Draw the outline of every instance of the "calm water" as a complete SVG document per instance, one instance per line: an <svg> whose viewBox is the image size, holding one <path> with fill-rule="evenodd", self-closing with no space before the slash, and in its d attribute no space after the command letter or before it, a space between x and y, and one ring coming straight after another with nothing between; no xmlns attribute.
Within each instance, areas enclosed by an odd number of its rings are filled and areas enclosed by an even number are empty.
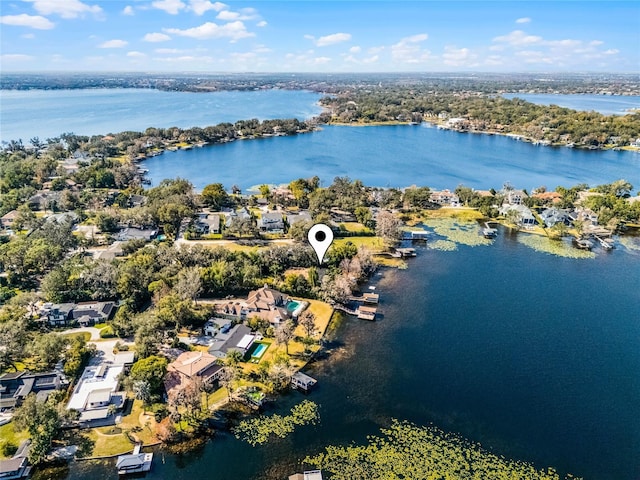
<svg viewBox="0 0 640 480"><path fill-rule="evenodd" d="M603 95L587 94L519 94L503 94L504 97L509 99L517 97L532 103L546 105L556 105L580 111L595 111L607 115L623 115L629 113L633 109L640 109L640 96Z"/></svg>
<svg viewBox="0 0 640 480"><path fill-rule="evenodd" d="M287 183L293 179L318 175L326 186L337 176L348 176L362 180L366 185L402 187L414 184L453 189L460 184L480 189L500 188L506 180L518 187L531 189L543 185L553 190L557 185L592 184L606 183L623 177L637 187L640 183L640 154L618 150L598 152L566 148L541 147L500 136L461 133L422 126L349 127L327 126L321 131L303 135L241 141L185 151L168 152L143 162L154 185L163 179L179 177L190 179L199 190L209 183L221 182L229 189L234 183L244 189L264 183Z"/></svg>
<svg viewBox="0 0 640 480"><path fill-rule="evenodd" d="M148 89L76 89L72 90L42 90L20 91L0 90L0 140L5 141L21 139L25 142L37 135L42 140L68 132L82 135L93 135L122 132L127 130L142 131L149 127L203 127L220 123L255 118L261 119L290 118L306 119L318 114L322 110L316 104L321 95L309 92L276 90L244 92L228 91L207 93L169 92Z"/></svg>
<svg viewBox="0 0 640 480"><path fill-rule="evenodd" d="M383 318L374 323L348 319L337 328L331 356L315 364L309 371L319 380L319 388L308 396L321 407L321 424L300 428L288 438L255 449L226 434L219 436L197 452L179 456L158 453L149 479L281 480L301 467L298 461L330 444L363 443L393 418L406 419L422 425L432 423L476 441L499 454L531 461L541 468L550 466L595 480L637 480L640 476L640 418L637 414L640 403L640 255L621 248L592 260L567 259L533 252L502 231L494 244L487 247L461 247L456 253L421 249L406 271L387 271L373 280L381 294ZM116 478L112 463L75 464L69 478ZM295 392L278 400L278 411L283 412L305 397Z"/></svg>

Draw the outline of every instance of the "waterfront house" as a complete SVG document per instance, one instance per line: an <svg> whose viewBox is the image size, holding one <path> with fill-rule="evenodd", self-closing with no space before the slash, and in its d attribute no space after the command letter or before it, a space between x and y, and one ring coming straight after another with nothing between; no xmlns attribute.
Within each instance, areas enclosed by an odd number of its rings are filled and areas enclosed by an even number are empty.
<svg viewBox="0 0 640 480"><path fill-rule="evenodd" d="M125 370L129 357L116 356L113 361L103 361L97 364L86 367L74 389L66 408L76 410L80 413L79 421L82 426L97 426L115 424L115 417L112 413L112 409L118 410L122 408L126 399L126 393L119 390L121 376Z"/></svg>
<svg viewBox="0 0 640 480"><path fill-rule="evenodd" d="M181 354L172 362L167 367L167 373L164 380L165 388L169 397L173 396L183 389L198 382L205 384L210 384L217 380L222 371L222 366L218 363L219 358L206 352L198 351L189 351Z"/></svg>
<svg viewBox="0 0 640 480"><path fill-rule="evenodd" d="M218 358L223 358L231 351L238 351L244 356L253 344L256 339L256 337L248 326L241 324L233 326L227 333L218 332L214 338L214 341L212 345L208 350L210 354Z"/></svg>
<svg viewBox="0 0 640 480"><path fill-rule="evenodd" d="M559 203L562 199L562 195L554 191L546 192L536 193L532 195L532 198L536 199L539 203L544 204L555 204Z"/></svg>
<svg viewBox="0 0 640 480"><path fill-rule="evenodd" d="M283 321L292 318L292 313L286 308L290 301L289 297L278 291L270 288L265 285L261 288L250 292L246 302L246 318L258 317L266 319L273 325L277 325Z"/></svg>
<svg viewBox="0 0 640 480"><path fill-rule="evenodd" d="M550 228L559 223L563 223L566 225L570 225L570 220L569 213L563 209L559 209L555 207L551 207L544 210L540 213L540 217L543 221L546 227Z"/></svg>
<svg viewBox="0 0 640 480"><path fill-rule="evenodd" d="M511 205L522 205L524 201L528 197L527 193L522 190L509 189L505 193L504 200L504 204Z"/></svg>
<svg viewBox="0 0 640 480"><path fill-rule="evenodd" d="M441 191L435 191L431 192L429 202L442 206L451 207L460 207L460 198L455 194L446 189Z"/></svg>
<svg viewBox="0 0 640 480"><path fill-rule="evenodd" d="M263 213L258 221L258 227L262 232L269 233L284 233L284 220L283 216L281 212L269 212L267 213Z"/></svg>
<svg viewBox="0 0 640 480"><path fill-rule="evenodd" d="M499 210L500 215L506 216L510 212L515 210L518 214L518 220L517 222L520 227L527 228L531 228L535 226L537 222L532 212L529 208L524 205L518 204L504 204Z"/></svg>

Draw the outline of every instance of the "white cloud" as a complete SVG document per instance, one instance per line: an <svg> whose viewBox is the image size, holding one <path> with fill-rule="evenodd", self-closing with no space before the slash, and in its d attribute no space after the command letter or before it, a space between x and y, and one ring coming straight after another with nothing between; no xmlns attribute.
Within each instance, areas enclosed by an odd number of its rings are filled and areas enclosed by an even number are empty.
<svg viewBox="0 0 640 480"><path fill-rule="evenodd" d="M324 57L317 57L313 59L313 62L318 65L329 63L331 60L331 58L322 56Z"/></svg>
<svg viewBox="0 0 640 480"><path fill-rule="evenodd" d="M198 64L207 63L211 63L215 60L209 56L198 56L184 55L186 56L172 57L165 57L155 58L154 60L170 63L191 63Z"/></svg>
<svg viewBox="0 0 640 480"><path fill-rule="evenodd" d="M131 16L136 15L132 6L128 5L122 10L122 14L127 16Z"/></svg>
<svg viewBox="0 0 640 480"><path fill-rule="evenodd" d="M354 46L349 49L350 54L351 53L359 53L361 51L361 47L359 46Z"/></svg>
<svg viewBox="0 0 640 480"><path fill-rule="evenodd" d="M372 47L367 50L367 53L373 55L377 54L383 51L386 48L383 46L379 46L377 47Z"/></svg>
<svg viewBox="0 0 640 480"><path fill-rule="evenodd" d="M0 24L5 24L7 25L28 27L36 29L45 30L54 28L55 24L43 16L35 16L24 14L17 15L6 15L0 17Z"/></svg>
<svg viewBox="0 0 640 480"><path fill-rule="evenodd" d="M129 51L126 55L127 57L138 58L146 57L146 54L143 53L138 51Z"/></svg>
<svg viewBox="0 0 640 480"><path fill-rule="evenodd" d="M598 46L603 44L605 42L598 40L594 40L588 43L590 44L588 45L593 46Z"/></svg>
<svg viewBox="0 0 640 480"><path fill-rule="evenodd" d="M114 39L112 40L106 41L97 46L99 47L97 48L106 48L104 49L113 48L121 48L125 47L128 43L127 41L118 39Z"/></svg>
<svg viewBox="0 0 640 480"><path fill-rule="evenodd" d="M345 33L336 33L316 38L311 35L304 35L304 38L312 41L316 46L320 47L327 46L351 40L351 34Z"/></svg>
<svg viewBox="0 0 640 480"><path fill-rule="evenodd" d="M527 35L523 30L515 30L510 33L506 35L495 37L492 41L500 43L505 43L512 46L520 46L527 45L540 44L543 40L541 36Z"/></svg>
<svg viewBox="0 0 640 480"><path fill-rule="evenodd" d="M220 20L229 21L241 20L244 21L251 20L255 20L259 18L258 12L252 8L243 8L238 11L224 10L220 11L216 18Z"/></svg>
<svg viewBox="0 0 640 480"><path fill-rule="evenodd" d="M157 48L159 49L155 49L154 51L159 54L176 54L183 53L183 50L178 49L162 48Z"/></svg>
<svg viewBox="0 0 640 480"><path fill-rule="evenodd" d="M609 49L603 52L602 51L603 55L615 55L619 53L619 50L617 49Z"/></svg>
<svg viewBox="0 0 640 480"><path fill-rule="evenodd" d="M520 24L530 23L531 22L531 18L529 17L521 17L523 18L518 18L515 22L515 23Z"/></svg>
<svg viewBox="0 0 640 480"><path fill-rule="evenodd" d="M230 10L224 10L219 13L216 17L218 19L226 21L231 21L239 19L240 15L238 12L228 11Z"/></svg>
<svg viewBox="0 0 640 480"><path fill-rule="evenodd" d="M375 63L379 60L379 56L377 55L376 55L371 56L371 57L363 59L362 63L367 64Z"/></svg>
<svg viewBox="0 0 640 480"><path fill-rule="evenodd" d="M186 7L186 4L179 0L157 0L152 2L152 6L156 8L164 11L169 14L173 15L177 15L180 11Z"/></svg>
<svg viewBox="0 0 640 480"><path fill-rule="evenodd" d="M396 62L414 64L423 62L429 59L431 55L431 51L422 48L420 44L428 39L428 34L418 34L412 36L403 38L397 43L391 46L392 59Z"/></svg>
<svg viewBox="0 0 640 480"><path fill-rule="evenodd" d="M233 42L241 39L255 36L255 34L247 31L243 22L236 21L221 25L211 22L207 22L199 26L184 30L172 28L165 29L166 32L177 35L182 36L199 39L226 38L230 38Z"/></svg>
<svg viewBox="0 0 640 480"><path fill-rule="evenodd" d="M267 26L267 22L263 20L259 22L255 25L258 27L265 27Z"/></svg>
<svg viewBox="0 0 640 480"><path fill-rule="evenodd" d="M189 9L195 13L196 15L200 16L210 10L213 10L217 12L228 8L228 5L220 2L212 2L209 0L190 0Z"/></svg>
<svg viewBox="0 0 640 480"><path fill-rule="evenodd" d="M77 0L23 0L32 3L35 10L42 15L56 14L66 19L70 19L83 16L88 13L95 15L99 15L102 14L102 9L97 5L89 5Z"/></svg>
<svg viewBox="0 0 640 480"><path fill-rule="evenodd" d="M444 65L460 67L461 66L470 67L477 66L477 55L473 53L467 48L456 48L452 46L445 46L444 52L442 55Z"/></svg>
<svg viewBox="0 0 640 480"><path fill-rule="evenodd" d="M20 62L29 61L33 59L34 59L34 57L29 55L21 54L3 54L1 55L0 56L0 60L4 62Z"/></svg>
<svg viewBox="0 0 640 480"><path fill-rule="evenodd" d="M146 34L143 38L143 41L155 43L160 42L171 40L170 36L163 33L153 32L155 33L150 33Z"/></svg>
<svg viewBox="0 0 640 480"><path fill-rule="evenodd" d="M31 33L27 33L29 34L25 34L21 35L21 38L28 39L33 39L35 38L35 34Z"/></svg>

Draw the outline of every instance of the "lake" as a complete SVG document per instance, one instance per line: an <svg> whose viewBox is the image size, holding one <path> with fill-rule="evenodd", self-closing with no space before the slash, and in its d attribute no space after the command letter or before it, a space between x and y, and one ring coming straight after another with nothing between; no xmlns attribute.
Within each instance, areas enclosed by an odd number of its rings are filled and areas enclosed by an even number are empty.
<svg viewBox="0 0 640 480"><path fill-rule="evenodd" d="M632 109L640 110L640 96L605 95L587 94L519 94L503 94L502 96L509 99L516 97L532 103L546 105L556 105L580 111L595 111L607 115L622 115L630 113Z"/></svg>
<svg viewBox="0 0 640 480"><path fill-rule="evenodd" d="M244 91L227 91L206 93L170 92L148 89L72 89L68 90L0 90L0 142L21 139L25 142L37 135L42 140L70 132L80 135L101 135L129 130L134 131L143 131L149 127L174 127L187 128L197 126L203 127L225 122L256 118L260 120L282 118L306 119L320 113L321 109L317 104L321 94L304 91L276 90Z"/></svg>
<svg viewBox="0 0 640 480"><path fill-rule="evenodd" d="M432 423L447 431L459 433L502 455L530 461L540 468L551 466L593 480L637 480L640 476L640 418L637 414L640 403L640 322L640 240L631 251L621 247L609 254L599 252L595 259L570 259L534 252L503 229L492 245L476 247L459 246L456 252L435 251L418 246L418 257L409 260L408 271L388 270L371 281L380 293L382 318L373 323L350 318L339 323L332 337L329 357L314 364L307 372L319 380L318 389L306 396L296 392L280 397L268 413L283 413L306 397L320 405L320 425L300 427L290 436L255 448L223 433L201 448L185 455L157 453L149 479L281 480L302 468L298 461L330 444L360 444L395 418L423 425ZM113 462L74 463L68 479L116 479Z"/></svg>
<svg viewBox="0 0 640 480"><path fill-rule="evenodd" d="M382 319L367 323L349 317L337 323L330 339L328 357L313 364L308 371L319 380L319 388L307 397L320 405L320 425L301 427L289 437L254 448L224 433L197 450L180 456L157 452L149 479L281 480L301 467L300 460L330 444L361 444L395 418L423 425L431 423L477 442L496 453L597 480L637 480L640 476L640 417L637 413L640 402L640 243L636 237L608 254L599 252L594 259L563 258L534 251L503 229L491 246L471 247L461 245L455 253L421 248L418 257L409 261L409 270L387 270L372 279L382 297ZM536 146L499 136L457 133L423 126L331 127L305 135L236 142L187 151L169 152L144 162L154 183L177 176L190 179L198 189L214 181L246 188L263 183L279 183L318 174L326 186L338 175L361 179L367 185L400 187L415 184L454 189L460 183L476 188L499 188L506 180L520 188L609 182L621 177L640 185L640 155L628 152L590 151ZM104 133L155 126L192 126L249 118L308 117L317 112L316 95L304 92L223 92L212 94L179 94L173 91L57 91L52 96L73 99L58 117L48 92L2 92L2 138L46 137L70 131L81 134ZM64 477L72 479L117 479L113 461L73 463ZM31 113L7 122L7 98L24 94ZM294 392L281 397L268 411L282 413L306 397ZM214 102L226 95L232 99L226 108Z"/></svg>
<svg viewBox="0 0 640 480"><path fill-rule="evenodd" d="M229 189L235 184L245 189L264 183L271 184L287 183L294 179L318 175L326 186L337 176L345 176L362 180L365 185L384 187L403 187L415 184L438 188L454 189L460 184L479 189L500 188L506 180L519 188L531 189L544 185L553 190L558 185L569 186L580 183L602 184L624 177L636 187L640 184L640 154L626 151L595 151L537 146L503 136L463 133L433 128L424 124L417 126L408 125L364 127L322 126L324 130L302 135L241 141L184 151L167 152L144 161L144 168L149 170L148 177L154 185L166 178L188 178L199 190L209 183L220 182Z"/></svg>

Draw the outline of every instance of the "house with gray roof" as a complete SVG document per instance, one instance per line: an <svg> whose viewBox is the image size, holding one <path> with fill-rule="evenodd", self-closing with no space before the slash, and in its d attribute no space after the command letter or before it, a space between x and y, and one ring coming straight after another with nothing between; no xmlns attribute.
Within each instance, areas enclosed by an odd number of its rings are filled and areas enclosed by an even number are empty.
<svg viewBox="0 0 640 480"><path fill-rule="evenodd" d="M268 213L263 213L258 221L258 227L262 232L271 233L284 233L284 218L281 212L266 212Z"/></svg>

